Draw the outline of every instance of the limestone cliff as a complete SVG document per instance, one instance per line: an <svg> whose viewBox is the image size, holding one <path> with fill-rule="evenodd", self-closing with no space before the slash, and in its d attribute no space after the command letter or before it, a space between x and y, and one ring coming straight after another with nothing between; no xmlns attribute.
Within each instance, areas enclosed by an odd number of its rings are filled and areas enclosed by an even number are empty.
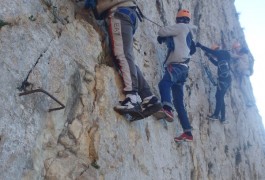
<svg viewBox="0 0 265 180"><path fill-rule="evenodd" d="M0 0L0 21L0 76L0 180L37 179L65 180L70 179L130 180L135 179L157 180L200 179L247 179L260 180L265 179L265 134L257 107L246 108L243 97L235 78L225 99L229 124L223 125L218 122L210 122L205 118L214 110L215 98L215 88L210 82L202 67L201 61L208 65L214 73L216 68L208 63L202 51L198 50L190 63L190 73L185 88L185 105L194 130L194 143L174 144L173 137L182 132L177 117L173 123L166 124L151 117L141 121L130 123L122 116L113 111L113 107L123 98L121 78L113 66L104 22L96 22L88 11L83 9L82 1L60 0ZM238 20L238 15L234 6L234 0L206 0L200 1L178 0L138 0L141 9L148 18L163 26L173 24L177 10L181 7L189 9L192 13L192 23L199 27L194 36L195 40L209 46L215 42L220 43L227 49L235 39L244 43L244 35ZM139 25L134 41L134 46L136 61L150 85L154 93L159 96L157 85L162 75L162 65L166 52L166 48L156 42L158 26L146 20ZM19 88L29 73L28 81L33 84L33 89L41 88L48 92L65 105L65 109L49 112L48 109L59 107L58 103L45 94L40 92L19 97Z"/></svg>

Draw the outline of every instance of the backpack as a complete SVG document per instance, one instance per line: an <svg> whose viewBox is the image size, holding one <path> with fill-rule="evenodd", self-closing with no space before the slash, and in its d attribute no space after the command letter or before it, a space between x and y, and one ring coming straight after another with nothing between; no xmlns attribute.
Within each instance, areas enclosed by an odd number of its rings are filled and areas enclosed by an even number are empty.
<svg viewBox="0 0 265 180"><path fill-rule="evenodd" d="M219 73L218 73L219 75L218 76L222 78L226 78L226 77L230 76L230 69L228 61L224 60L220 61L218 61L218 67Z"/></svg>

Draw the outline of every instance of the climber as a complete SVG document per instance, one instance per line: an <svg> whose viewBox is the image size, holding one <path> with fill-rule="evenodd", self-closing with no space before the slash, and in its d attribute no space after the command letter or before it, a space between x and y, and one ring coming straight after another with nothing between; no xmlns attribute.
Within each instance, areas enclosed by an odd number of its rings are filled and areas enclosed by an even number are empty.
<svg viewBox="0 0 265 180"><path fill-rule="evenodd" d="M92 8L96 13L98 17L103 17L108 25L108 30L113 53L115 58L118 62L121 72L124 84L124 88L125 98L120 104L114 107L114 110L122 114L129 114L133 116L139 116L139 111L145 117L149 116L157 111L161 108L161 104L156 96L152 94L149 86L135 62L133 51L133 36L137 28L138 24L137 6L135 0L97 0L97 4L95 0L85 0L86 7ZM137 100L137 95L139 95L142 101L140 106Z"/></svg>
<svg viewBox="0 0 265 180"><path fill-rule="evenodd" d="M228 51L226 50L221 50L219 45L213 45L211 49L204 46L197 42L195 47L198 47L205 51L210 61L218 68L217 72L218 76L217 90L215 95L216 99L216 105L214 113L208 117L210 120L220 120L223 124L227 123L226 119L225 118L225 106L224 97L226 92L230 86L231 85L231 81L230 64L230 55ZM219 119L219 114L221 111L221 118ZM217 60L213 59L216 58Z"/></svg>
<svg viewBox="0 0 265 180"><path fill-rule="evenodd" d="M173 96L173 102L174 106L177 111L178 115L182 128L184 132L178 137L173 138L176 142L185 141L192 141L193 137L191 132L192 128L189 121L184 105L183 100L184 93L183 92L183 87L187 77L189 68L188 63L192 54L195 53L196 49L195 44L192 39L192 35L191 31L197 27L189 24L191 18L191 14L188 10L182 9L177 13L176 20L176 24L169 26L163 27L159 30L157 39L160 44L164 41L166 41L168 46L173 43L175 46L171 45L172 49L168 51L168 55L165 62L165 73L162 79L159 83L159 88L163 107L159 112L165 113L167 117L166 120L170 122L174 120L173 108L172 104L171 91Z"/></svg>
<svg viewBox="0 0 265 180"><path fill-rule="evenodd" d="M246 104L246 106L250 107L254 105L255 104L254 99L251 95L251 90L249 87L250 85L248 76L249 77L253 72L253 63L251 63L249 58L248 57L248 49L244 47L241 47L241 44L237 42L235 42L232 46L231 54L231 58L234 65L233 68L235 71L235 75L239 82L239 86L243 94Z"/></svg>

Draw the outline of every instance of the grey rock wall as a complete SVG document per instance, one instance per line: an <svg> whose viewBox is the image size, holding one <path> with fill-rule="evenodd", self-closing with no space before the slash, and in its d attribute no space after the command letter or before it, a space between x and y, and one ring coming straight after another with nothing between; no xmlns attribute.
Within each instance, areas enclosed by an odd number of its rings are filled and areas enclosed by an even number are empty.
<svg viewBox="0 0 265 180"><path fill-rule="evenodd" d="M172 139L182 131L176 115L174 122L166 124L151 117L141 121L130 123L122 116L113 111L113 107L123 98L121 78L113 66L104 22L96 22L88 11L82 8L82 1L58 0L15 0L11 1L1 0L0 19L8 23L0 28L0 76L0 179L8 180L27 179L108 179L153 179L157 180L178 179L254 179L258 180L265 179L264 171L265 161L265 136L260 115L256 106L249 108L245 106L244 97L235 78L225 98L228 119L230 123L223 125L218 122L209 122L206 118L215 108L215 89L202 68L201 63L208 65L214 73L216 69L207 60L199 49L190 62L190 73L185 88L185 105L194 130L194 142L177 144ZM212 43L221 43L227 50L236 39L245 45L244 34L239 23L233 0L216 1L208 0L201 1L173 0L161 1L163 0L149 1L138 0L140 6L145 16L163 26L173 24L178 7L187 8L192 12L192 23L199 27L194 34L194 39L210 47ZM134 46L136 61L146 78L155 94L159 96L157 85L162 75L162 65L166 52L166 48L156 42L158 26L146 20L139 25L134 41ZM33 84L33 89L42 88L54 96L66 106L63 110L48 112L48 108L55 108L60 105L43 93L36 93L20 97L18 88L31 70L28 81ZM252 95L250 84L248 94Z"/></svg>

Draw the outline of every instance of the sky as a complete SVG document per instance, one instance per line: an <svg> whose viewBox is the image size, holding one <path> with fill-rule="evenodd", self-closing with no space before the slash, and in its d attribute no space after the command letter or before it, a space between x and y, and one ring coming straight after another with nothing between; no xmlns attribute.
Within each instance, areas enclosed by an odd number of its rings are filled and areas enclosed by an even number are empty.
<svg viewBox="0 0 265 180"><path fill-rule="evenodd" d="M244 30L245 37L249 48L253 56L255 61L254 68L254 73L250 79L252 84L253 90L255 97L257 106L259 110L260 115L262 116L264 128L265 126L265 94L264 96L265 88L265 58L265 19L264 21L265 15L265 0L235 0L235 4L238 14L240 12L239 19L241 26Z"/></svg>

